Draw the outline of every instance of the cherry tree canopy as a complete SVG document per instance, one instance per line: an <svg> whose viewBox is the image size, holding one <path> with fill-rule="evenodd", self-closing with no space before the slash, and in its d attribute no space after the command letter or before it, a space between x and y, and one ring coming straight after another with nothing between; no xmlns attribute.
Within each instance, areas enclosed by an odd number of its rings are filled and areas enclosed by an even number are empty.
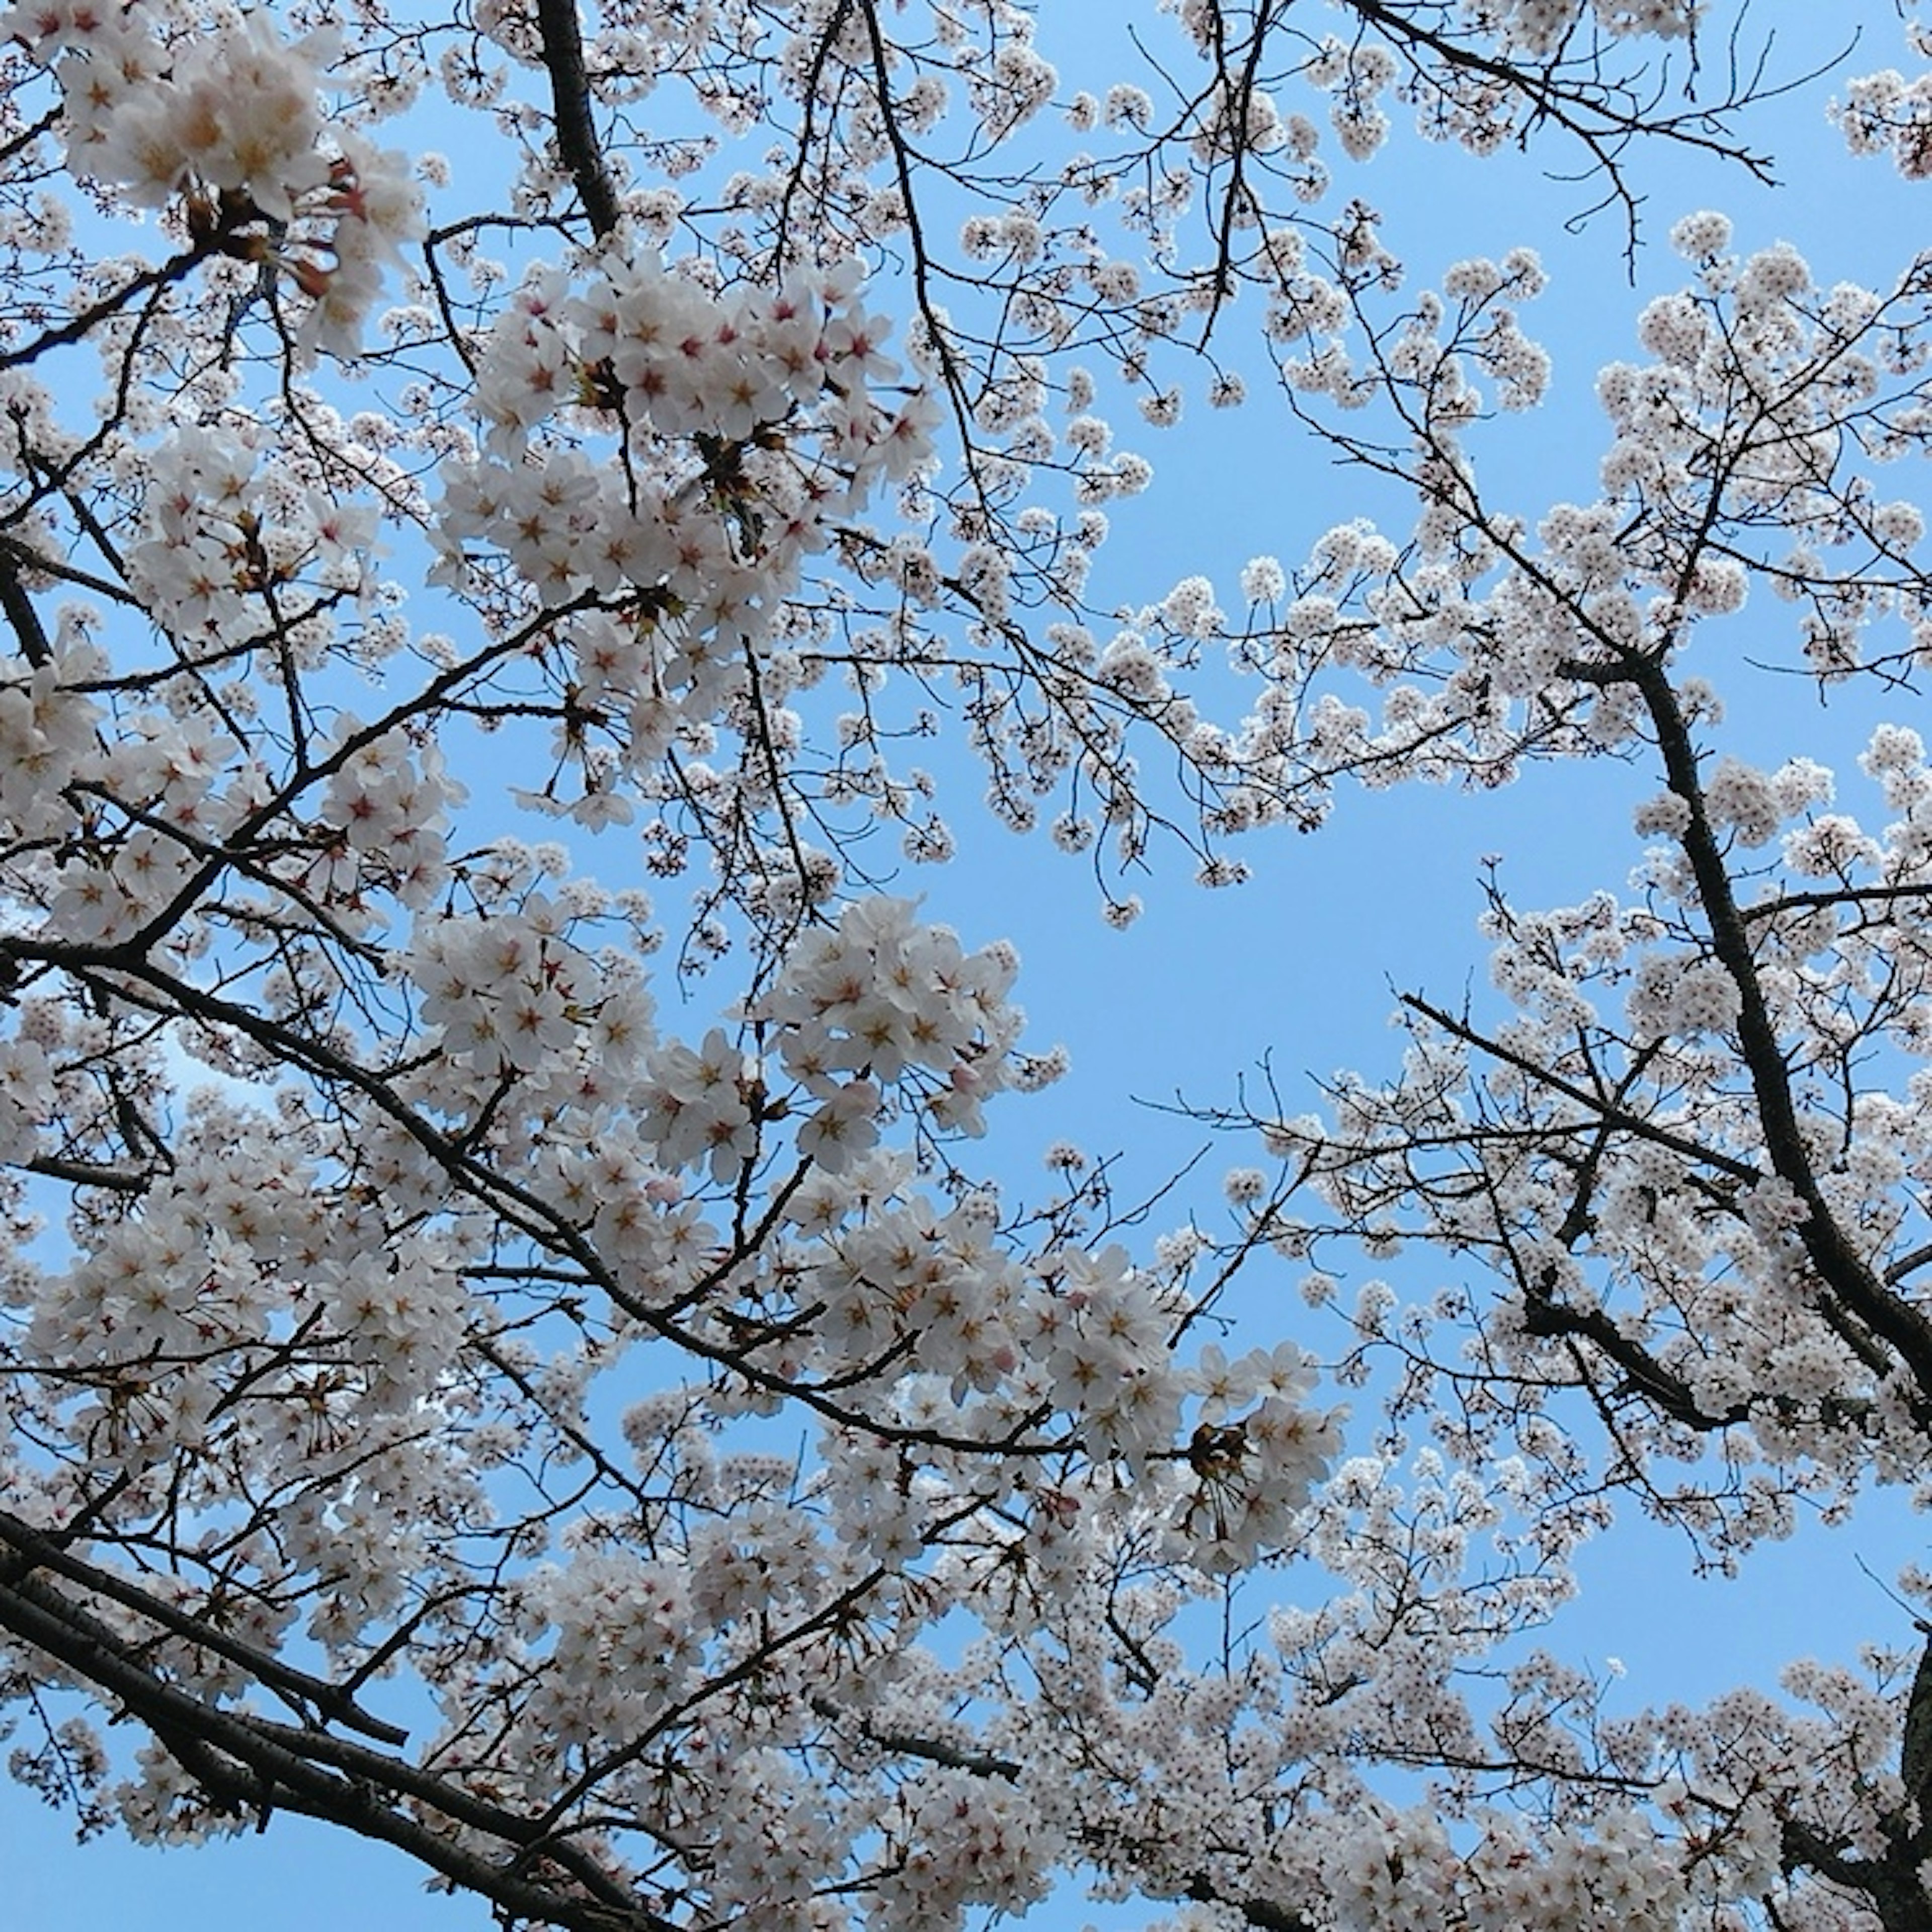
<svg viewBox="0 0 1932 1932"><path fill-rule="evenodd" d="M1787 74L1713 0L1180 0L1055 50L1056 9L950 0L466 0L452 12L27 0L0 16L0 1688L16 1775L97 1829L188 1842L304 1814L397 1846L513 1924L599 1932L944 1928L1078 1884L1199 1932L1932 1928L1932 1574L1907 1570L1892 1647L1690 1708L1634 1708L1538 1646L1586 1540L1640 1512L1720 1565L1884 1482L1932 1496L1932 770L1910 717L1932 644L1922 516L1887 478L1932 446L1932 262L1826 288L1790 246L1741 250L1715 212L1670 230L1682 286L1634 315L1632 358L1601 372L1599 489L1586 502L1504 507L1478 460L1496 416L1538 406L1551 364L1526 325L1544 272L1528 247L1420 282L1359 172L1388 140L1532 152L1573 176L1610 250L1647 248L1632 171L1661 154L1765 176L1754 112L1794 81L1868 166L1932 173L1932 75ZM1045 1144L1061 1056L1024 1034L1010 945L943 925L915 880L988 825L1045 829L1116 924L1165 870L1234 884L1270 829L1320 827L1347 782L1502 785L1529 763L1618 758L1646 776L1634 890L1538 912L1492 892L1490 985L1460 1002L1413 994L1398 1066L1217 1117L1241 1142L1222 1221L1131 1208L1071 1148L1042 1198L998 1184L988 1110ZM1214 558L1149 604L1110 589L1108 506L1149 487L1147 444L1191 406L1243 406L1362 485L1298 562ZM1858 769L1754 766L1726 736L1723 694L1749 662L1875 696ZM1240 1280L1269 1272L1302 1291L1274 1334L1223 1326ZM1413 1310L1365 1272L1406 1250L1461 1285Z"/></svg>

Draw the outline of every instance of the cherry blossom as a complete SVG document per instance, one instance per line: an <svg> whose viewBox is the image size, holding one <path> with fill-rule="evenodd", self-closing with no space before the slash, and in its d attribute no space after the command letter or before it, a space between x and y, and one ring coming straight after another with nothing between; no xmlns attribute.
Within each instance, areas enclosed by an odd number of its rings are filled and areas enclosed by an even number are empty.
<svg viewBox="0 0 1932 1932"><path fill-rule="evenodd" d="M1759 110L1816 90L1838 147L1927 174L1927 76L1717 70L1744 26L1715 0L1484 0L1148 8L1125 45L1015 4L480 5L456 16L29 0L0 16L9 118L0 145L0 1688L14 1775L97 1831L188 1845L300 1813L390 1844L506 1922L592 1930L955 1927L1094 1894L1200 1932L1922 1927L1932 1772L1925 1565L1898 1573L1899 1612L1853 1660L1796 1658L1774 1683L1672 1702L1565 1648L1586 1545L1641 1514L1718 1570L1887 1484L1929 1496L1932 770L1910 706L1932 651L1923 515L1902 479L1932 440L1925 263L1853 283L1748 220L1694 210L1641 254L1649 156L1762 177ZM1627 878L1541 907L1485 874L1486 973L1402 994L1390 1060L1292 1094L1271 1068L1216 1109L1226 1161L1135 1193L1058 1105L1069 1056L1022 1009L1022 962L946 862L993 827L1046 836L1078 902L1124 928L1175 870L1233 889L1367 788L1508 782L1586 758L1629 768ZM1580 172L1644 283L1593 394L1599 445L1556 501L1496 479L1552 395L1551 273L1527 236L1427 246L1362 164L1411 140ZM1322 516L1160 570L1112 536L1204 412L1319 460ZM1760 668L1832 700L1814 742L1766 752Z"/></svg>

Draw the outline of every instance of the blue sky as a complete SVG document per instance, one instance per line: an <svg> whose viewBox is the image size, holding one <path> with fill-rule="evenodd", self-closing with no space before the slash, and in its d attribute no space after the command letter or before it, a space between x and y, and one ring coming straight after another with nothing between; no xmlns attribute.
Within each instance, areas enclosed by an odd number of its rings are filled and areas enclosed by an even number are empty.
<svg viewBox="0 0 1932 1932"><path fill-rule="evenodd" d="M1108 932L1082 862L994 828L964 802L951 814L963 856L951 867L910 880L970 944L1004 934L1018 944L1033 1040L1066 1042L1075 1071L1042 1099L1008 1102L994 1126L999 1160L1021 1180L1038 1174L1038 1150L1058 1137L1123 1158L1124 1191L1157 1182L1201 1145L1201 1130L1141 1102L1222 1102L1265 1053L1286 1088L1347 1065L1372 1073L1391 1064L1390 987L1424 986L1450 998L1483 974L1478 869L1483 854L1501 852L1513 896L1533 906L1620 885L1639 854L1628 813L1640 785L1615 766L1536 770L1504 795L1478 797L1418 790L1342 797L1334 824L1311 838L1284 834L1245 850L1256 878L1245 889L1210 895L1193 887L1177 854L1142 887L1148 911L1125 935ZM154 1853L110 1842L74 1849L64 1825L12 1786L0 1784L0 1856L13 1922L204 1932L356 1926L359 1932L484 1932L490 1916L476 1901L427 1898L406 1860L293 1820L210 1850ZM1558 361L1552 402L1532 421L1502 426L1490 475L1532 514L1556 496L1589 495L1600 435L1590 383L1601 360L1635 351L1631 327L1642 298L1628 288L1613 213L1573 237L1561 224L1592 196L1509 158L1486 164L1399 139L1359 178L1387 219L1386 241L1426 278L1450 260L1529 242L1542 249L1555 284L1527 320ZM1850 1530L1759 1553L1738 1586L1691 1584L1674 1544L1622 1528L1590 1555L1572 1640L1588 1655L1619 1654L1634 1696L1685 1696L1770 1672L1786 1656L1897 1632L1861 1561L1883 1577L1904 1553L1900 1513L1882 1508ZM1178 430L1130 437L1157 466L1150 496L1117 508L1100 580L1124 604L1157 598L1183 574L1207 573L1231 608L1240 565L1258 551L1293 562L1324 529L1359 512L1362 493L1259 398L1244 411L1214 416L1197 404ZM1636 164L1650 197L1642 280L1652 291L1683 279L1662 238L1676 216L1706 205L1726 209L1744 250L1789 238L1809 256L1819 279L1886 278L1927 232L1926 206L1880 161L1851 161L1818 118L1825 90L1810 88L1758 120L1759 140L1784 154L1784 188L1760 190L1736 170ZM1800 752L1846 767L1864 734L1853 706L1822 713L1808 690L1756 678L1732 688L1732 722L1749 751L1770 761ZM1878 28L1846 72L1901 60L1885 5L1857 9ZM1839 10L1782 8L1778 63L1794 74L1811 63L1784 19ZM1219 1172L1247 1154L1231 1143L1204 1163L1198 1197L1210 1216ZM584 866L615 884L625 848L609 839L586 853ZM1284 1278L1282 1328L1319 1348ZM1074 1901L1042 1910L1042 1922L1077 1924L1092 1913ZM1048 10L1042 44L1072 82ZM1844 1606L1841 1627L1820 1619L1825 1604Z"/></svg>

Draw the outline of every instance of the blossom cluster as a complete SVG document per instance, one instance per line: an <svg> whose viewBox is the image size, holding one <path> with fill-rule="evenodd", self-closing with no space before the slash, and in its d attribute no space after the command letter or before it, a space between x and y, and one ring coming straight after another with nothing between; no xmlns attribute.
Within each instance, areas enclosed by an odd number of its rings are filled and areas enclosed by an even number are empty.
<svg viewBox="0 0 1932 1932"><path fill-rule="evenodd" d="M1019 964L1010 945L966 954L951 929L918 922L910 901L880 898L848 908L835 928L814 928L789 952L783 980L752 1009L754 1018L774 1028L773 1042L788 1073L828 1103L855 1083L836 1082L841 1073L879 1083L896 1082L910 1071L930 1077L934 1083L926 1106L935 1126L975 1134L983 1130L983 1102L1018 1077L1035 1084L1011 1056L1024 1015L1006 1000ZM1042 1075L1051 1064L1035 1058L1027 1064Z"/></svg>
<svg viewBox="0 0 1932 1932"><path fill-rule="evenodd" d="M1606 33L1619 38L1647 34L1670 40L1690 34L1705 8L1705 0L1464 0L1462 12L1475 22L1496 34L1506 46L1536 56L1552 54L1588 15Z"/></svg>
<svg viewBox="0 0 1932 1932"><path fill-rule="evenodd" d="M130 578L154 620L190 647L247 634L263 597L279 598L285 623L299 645L317 656L333 632L326 608L344 592L363 589L376 518L369 506L340 503L321 490L264 469L263 456L276 440L267 426L238 415L218 428L183 425L144 452L141 525L127 560Z"/></svg>
<svg viewBox="0 0 1932 1932"><path fill-rule="evenodd" d="M63 96L68 164L75 173L117 186L136 204L160 206L184 197L190 233L205 244L285 274L310 304L303 338L338 352L353 354L387 267L400 262L400 247L421 232L419 197L400 154L376 148L358 130L325 115L320 104L325 70L339 47L326 33L290 44L264 11L232 15L175 35L158 32L159 9L64 3L15 6L0 17L0 37L22 43L38 62L56 67Z"/></svg>
<svg viewBox="0 0 1932 1932"><path fill-rule="evenodd" d="M84 645L37 666L16 658L0 670L0 842L7 847L32 846L58 838L71 828L78 817L68 788L77 778L95 776L98 707L76 687L100 667L98 654Z"/></svg>
<svg viewBox="0 0 1932 1932"><path fill-rule="evenodd" d="M688 657L764 638L804 558L830 543L833 522L862 505L878 482L902 476L926 460L932 406L919 392L878 400L900 372L881 347L887 324L864 309L855 273L798 276L778 290L717 295L639 242L608 244L580 289L558 269L534 271L490 334L478 369L476 402L488 425L486 452L445 466L446 494L435 532L445 581L466 579L466 545L484 544L503 550L548 604L625 590L681 635ZM594 463L575 446L586 433L615 436L623 462Z"/></svg>
<svg viewBox="0 0 1932 1932"><path fill-rule="evenodd" d="M1922 180L1932 172L1932 74L1922 72L1909 79L1897 68L1886 68L1850 80L1843 100L1833 103L1832 112L1852 154L1889 153L1901 176L1910 180ZM1932 52L1932 34L1922 22L1914 21L1906 30L1914 51L1922 58Z"/></svg>

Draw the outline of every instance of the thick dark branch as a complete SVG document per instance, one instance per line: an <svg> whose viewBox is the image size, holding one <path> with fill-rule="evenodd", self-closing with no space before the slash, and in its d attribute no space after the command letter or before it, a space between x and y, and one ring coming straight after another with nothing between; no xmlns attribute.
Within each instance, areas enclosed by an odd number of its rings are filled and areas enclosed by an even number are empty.
<svg viewBox="0 0 1932 1932"><path fill-rule="evenodd" d="M44 1155L34 1156L24 1164L31 1172L75 1186L100 1188L123 1193L139 1194L146 1191L152 1177L139 1170Z"/></svg>
<svg viewBox="0 0 1932 1932"><path fill-rule="evenodd" d="M1786 892L1773 899L1760 901L1741 909L1741 916L1748 922L1776 917L1790 912L1816 910L1834 906L1853 906L1862 911L1868 905L1895 904L1902 902L1932 898L1932 884L1912 884L1888 886L1874 884L1822 890Z"/></svg>
<svg viewBox="0 0 1932 1932"><path fill-rule="evenodd" d="M1815 1175L1802 1130L1790 1070L1758 975L1751 943L1703 795L1697 753L1668 670L1662 663L1648 659L1636 668L1635 682L1646 704L1672 792L1684 802L1689 818L1681 838L1710 931L1712 950L1738 996L1738 1037L1772 1170L1802 1203L1805 1215L1796 1231L1822 1286L1847 1310L1898 1352L1923 1394L1932 1396L1932 1320L1888 1290L1880 1276L1858 1252L1830 1210Z"/></svg>
<svg viewBox="0 0 1932 1932"><path fill-rule="evenodd" d="M1740 1424L1749 1419L1749 1406L1741 1402L1719 1414L1703 1410L1686 1382L1658 1362L1647 1349L1622 1334L1612 1318L1602 1308L1579 1308L1555 1299L1547 1275L1526 1286L1525 1328L1534 1336L1580 1337L1586 1340L1624 1372L1630 1385L1672 1419L1694 1430L1705 1433Z"/></svg>
<svg viewBox="0 0 1932 1932"><path fill-rule="evenodd" d="M872 59L874 86L900 193L910 254L915 302L961 428L962 451L970 472L976 476L976 443L971 429L971 405L953 344L951 327L939 314L932 291L932 257L924 237L920 200L915 191L914 174L917 161L892 111L890 45L879 21L874 0L862 0L862 15Z"/></svg>
<svg viewBox="0 0 1932 1932"><path fill-rule="evenodd" d="M1430 27L1411 10L1380 0L1345 0L1348 8L1420 66L1418 48L1454 71L1478 76L1526 101L1535 120L1550 122L1582 142L1598 166L1614 176L1622 148L1638 136L1666 139L1736 163L1767 186L1773 182L1771 158L1722 137L1722 115L1762 95L1756 88L1712 107L1692 105L1680 114L1657 114L1639 103L1620 104L1618 93L1629 99L1629 89L1599 81L1592 85L1566 82L1553 67L1498 58ZM1634 205L1624 192L1620 195L1634 216Z"/></svg>
<svg viewBox="0 0 1932 1932"><path fill-rule="evenodd" d="M14 632L21 654L36 669L52 662L52 648L38 612L20 578L15 550L11 544L0 544L0 614L3 614Z"/></svg>
<svg viewBox="0 0 1932 1932"><path fill-rule="evenodd" d="M571 174L593 230L601 240L612 233L619 224L622 212L595 129L591 113L589 84L575 0L537 0L537 13L544 62L550 77L558 152Z"/></svg>
<svg viewBox="0 0 1932 1932"><path fill-rule="evenodd" d="M1248 1924L1262 1932L1315 1932L1312 1922L1297 1912L1258 1898L1232 1898L1205 1878L1197 1878L1190 1882L1184 1895L1191 1900L1206 1904L1233 1904L1240 1912Z"/></svg>
<svg viewBox="0 0 1932 1932"><path fill-rule="evenodd" d="M632 1891L572 1845L521 1816L473 1797L454 1784L364 1746L216 1706L158 1676L114 1630L32 1576L0 1583L0 1630L56 1661L146 1726L184 1768L218 1810L268 1814L278 1808L308 1816L393 1846L459 1887L489 1898L512 1918L573 1932L676 1932L671 1922L638 1904ZM398 1798L500 1841L512 1856L500 1862L427 1826L389 1802ZM522 1875L532 1858L548 1861L562 1875L548 1883Z"/></svg>
<svg viewBox="0 0 1932 1932"><path fill-rule="evenodd" d="M1574 1083L1534 1060L1485 1035L1472 1024L1414 994L1400 994L1400 1004L1480 1053L1516 1070L1551 1092L1570 1100L1604 1125L1676 1153L1694 1162L1747 1184L1754 1184L1762 1178L1756 1168L1628 1110L1612 1099Z"/></svg>
<svg viewBox="0 0 1932 1932"><path fill-rule="evenodd" d="M294 1668L215 1628L206 1617L179 1610L129 1581L74 1556L58 1538L39 1530L8 1512L0 1509L0 1537L18 1553L15 1559L0 1566L0 1578L14 1582L38 1568L50 1570L130 1610L180 1637L242 1666L263 1684L310 1708L325 1720L335 1721L384 1743L400 1745L408 1738L406 1730L373 1717L339 1687Z"/></svg>
<svg viewBox="0 0 1932 1932"><path fill-rule="evenodd" d="M1918 1269L1932 1262L1932 1242L1922 1245L1892 1262L1886 1268L1884 1278L1888 1286L1896 1287Z"/></svg>
<svg viewBox="0 0 1932 1932"><path fill-rule="evenodd" d="M1927 1801L1932 1797L1932 1641L1928 1641L1922 1652L1909 1696L1904 1724L1900 1754L1900 1770L1908 1804L1916 1807L1921 1819L1921 1832L1932 1831L1932 1808Z"/></svg>
<svg viewBox="0 0 1932 1932"><path fill-rule="evenodd" d="M64 557L47 556L10 532L0 530L0 553L16 571L23 568L82 590L102 599L129 608L139 608L138 600L125 585L80 568ZM84 684L80 688L92 689L105 688L102 682ZM7 611L11 622L15 615L10 605Z"/></svg>
<svg viewBox="0 0 1932 1932"><path fill-rule="evenodd" d="M1932 1903L1918 1876L1918 1860L1903 1845L1895 1845L1882 1859L1849 1856L1838 1844L1800 1821L1786 1820L1781 1827L1783 1862L1787 1871L1808 1870L1856 1895L1875 1914L1885 1932L1932 1932Z"/></svg>
<svg viewBox="0 0 1932 1932"><path fill-rule="evenodd" d="M964 1750L939 1741L908 1732L879 1729L861 1714L856 1718L859 1733L868 1742L884 1751L910 1756L981 1777L997 1778L1009 1782L1017 1780L1022 1767L1017 1761L987 1754ZM812 1708L819 1715L835 1724L853 1722L854 1714L842 1711L829 1698L820 1696L812 1699Z"/></svg>
<svg viewBox="0 0 1932 1932"><path fill-rule="evenodd" d="M197 239L194 245L160 264L148 267L64 323L50 329L24 346L0 355L0 370L27 366L50 350L86 340L99 328L141 295L164 290L182 280L218 249L218 237L206 235Z"/></svg>
<svg viewBox="0 0 1932 1932"><path fill-rule="evenodd" d="M1265 3L1258 9L1226 115L1232 146L1228 187L1220 199L1220 214L1210 218L1217 253L1211 281L1212 301L1199 338L1202 347L1207 346L1224 306L1234 294L1233 263L1235 232L1244 201L1252 206L1252 196L1244 176L1250 147L1245 133L1248 110L1258 88L1261 62L1270 32L1277 18ZM1225 72L1226 64L1222 19L1217 11L1215 22L1216 53Z"/></svg>

